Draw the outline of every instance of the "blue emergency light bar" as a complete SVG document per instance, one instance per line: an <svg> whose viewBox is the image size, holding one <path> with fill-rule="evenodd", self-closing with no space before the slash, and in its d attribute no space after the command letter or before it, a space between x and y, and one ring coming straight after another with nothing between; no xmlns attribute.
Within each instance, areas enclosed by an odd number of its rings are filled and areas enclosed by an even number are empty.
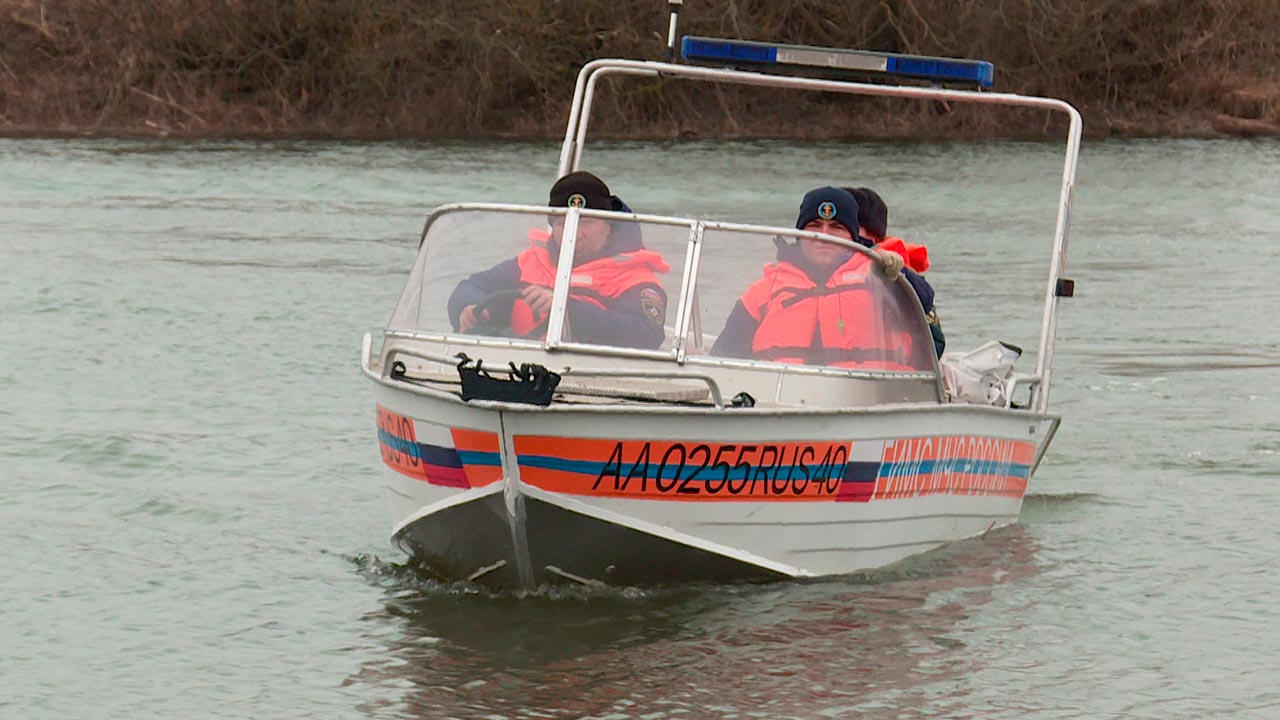
<svg viewBox="0 0 1280 720"><path fill-rule="evenodd" d="M992 87L995 66L986 61L827 48L811 46L776 44L685 35L682 39L681 56L686 62L741 63L781 66L812 67L892 75L945 82L973 83L983 87Z"/></svg>

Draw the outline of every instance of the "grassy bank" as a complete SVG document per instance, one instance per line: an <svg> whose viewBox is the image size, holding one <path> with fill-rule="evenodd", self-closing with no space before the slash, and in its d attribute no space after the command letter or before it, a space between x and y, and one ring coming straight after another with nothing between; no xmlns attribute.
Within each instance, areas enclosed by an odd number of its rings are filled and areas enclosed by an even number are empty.
<svg viewBox="0 0 1280 720"><path fill-rule="evenodd" d="M561 133L576 71L586 60L608 56L660 59L666 39L664 0L276 0L0 0L0 132L344 135L348 136L553 136ZM1090 135L1280 134L1280 3L1270 0L966 0L687 0L681 16L681 33L989 59L996 65L997 90L1062 97L1082 110ZM1039 135L1058 131L1043 115L978 108L695 86L662 87L657 81L622 85L602 96L592 128L616 136L661 137L687 135L844 137L900 137L926 128L935 136Z"/></svg>

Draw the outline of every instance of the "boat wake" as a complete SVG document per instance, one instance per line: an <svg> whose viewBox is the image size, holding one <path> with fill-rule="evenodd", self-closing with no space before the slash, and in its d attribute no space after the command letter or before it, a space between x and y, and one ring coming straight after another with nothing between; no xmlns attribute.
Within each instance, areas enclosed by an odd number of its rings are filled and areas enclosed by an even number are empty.
<svg viewBox="0 0 1280 720"><path fill-rule="evenodd" d="M715 583L695 583L647 588L631 586L589 585L572 583L542 584L529 589L495 588L468 581L447 581L433 577L411 561L401 563L385 560L370 554L357 554L346 558L354 565L356 573L371 584L386 590L390 599L410 602L434 598L472 596L491 599L524 599L531 598L547 600L581 601L609 598L641 599L711 587Z"/></svg>
<svg viewBox="0 0 1280 720"><path fill-rule="evenodd" d="M480 602L513 600L608 604L612 601L676 602L698 596L738 597L761 593L772 594L802 587L857 587L922 582L963 574L971 567L999 567L1006 556L1025 557L1032 541L1025 525L1013 525L994 529L986 535L946 545L887 566L838 575L765 581L710 582L704 581L645 586L563 583L545 583L526 589L492 587L466 581L447 581L432 576L409 560L401 564L364 553L347 556L359 576L386 592L389 611L406 616L435 611L439 602L471 597ZM1069 493L1060 495L1032 495L1027 499L1043 501L1039 508L1065 507L1098 500L1099 496L1088 493Z"/></svg>
<svg viewBox="0 0 1280 720"><path fill-rule="evenodd" d="M1214 348L1201 350L1190 349L1179 351L1151 351L1120 353L1107 353L1099 356L1103 363L1101 373L1115 376L1140 377L1170 373L1264 369L1280 368L1280 356L1273 353L1240 349Z"/></svg>

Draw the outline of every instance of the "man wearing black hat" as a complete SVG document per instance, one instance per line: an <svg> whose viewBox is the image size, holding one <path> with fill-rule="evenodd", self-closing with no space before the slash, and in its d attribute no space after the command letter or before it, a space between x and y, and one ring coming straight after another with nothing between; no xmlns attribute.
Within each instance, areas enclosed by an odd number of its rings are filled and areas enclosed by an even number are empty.
<svg viewBox="0 0 1280 720"><path fill-rule="evenodd" d="M747 289L731 313L712 350L712 355L775 360L782 362L884 369L913 369L920 361L908 335L899 328L883 328L877 296L863 281L872 265L872 259L847 247L815 239L801 238L794 244L779 245L776 263L766 266L764 275ZM859 207L853 195L843 188L825 187L810 191L803 198L796 224L797 229L821 233L857 242ZM890 281L903 272L903 259L894 252L872 250ZM907 269L906 275L923 306L932 308L933 291L919 275Z"/></svg>
<svg viewBox="0 0 1280 720"><path fill-rule="evenodd" d="M656 348L663 342L667 298L655 273L669 272L669 267L658 253L645 249L635 223L616 226L603 218L580 217L574 251L574 264L566 313L568 338L575 342L627 347ZM565 218L562 214L550 217L550 232L536 228L530 232L530 247L515 258L464 279L450 296L448 310L454 329L460 332L506 333L519 337L540 338L545 336ZM548 206L622 212L632 212L597 176L580 170L560 178L550 189Z"/></svg>

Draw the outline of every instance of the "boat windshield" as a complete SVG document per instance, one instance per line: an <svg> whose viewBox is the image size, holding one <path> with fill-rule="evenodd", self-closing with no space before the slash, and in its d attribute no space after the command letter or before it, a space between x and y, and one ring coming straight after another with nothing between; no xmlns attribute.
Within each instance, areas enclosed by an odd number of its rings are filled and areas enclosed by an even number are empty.
<svg viewBox="0 0 1280 720"><path fill-rule="evenodd" d="M705 228L696 289L700 308L701 338L691 332L689 353L701 342L701 351L713 357L738 358L820 366L883 371L932 371L936 368L932 340L916 295L904 278L889 282L872 256L846 246L800 236L796 230L747 228L719 225Z"/></svg>
<svg viewBox="0 0 1280 720"><path fill-rule="evenodd" d="M577 218L576 248L559 339L560 347L590 346L633 355L678 358L696 364L749 361L888 371L935 371L932 341L916 298L908 282L887 281L872 258L855 250L797 236L797 231L668 218L587 211ZM550 290L554 287L567 223L562 209L458 205L438 210L429 220L416 263L387 330L503 339L512 343L543 347L554 328ZM690 258L696 258L697 272L685 272Z"/></svg>

